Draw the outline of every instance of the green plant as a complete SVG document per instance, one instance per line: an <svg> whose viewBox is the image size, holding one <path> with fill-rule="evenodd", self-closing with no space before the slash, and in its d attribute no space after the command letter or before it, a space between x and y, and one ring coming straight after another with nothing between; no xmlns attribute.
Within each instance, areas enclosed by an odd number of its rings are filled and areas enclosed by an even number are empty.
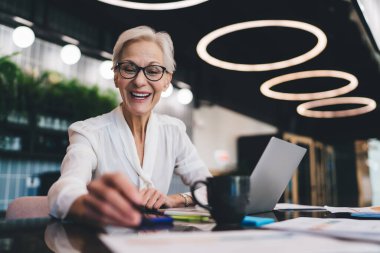
<svg viewBox="0 0 380 253"><path fill-rule="evenodd" d="M13 110L17 107L17 102L19 91L18 84L23 83L24 76L21 70L15 63L10 60L11 57L17 54L17 53L1 57L0 58L0 120L4 120L7 115Z"/></svg>
<svg viewBox="0 0 380 253"><path fill-rule="evenodd" d="M47 72L42 75L39 90L38 100L38 105L36 106L41 113L52 115L61 115L71 120L72 121L81 120L101 114L102 114L111 110L117 105L117 100L115 92L111 91L100 91L97 86L89 86L82 83L76 79L67 80L63 78L58 82L54 83L51 83L48 78L51 72Z"/></svg>
<svg viewBox="0 0 380 253"><path fill-rule="evenodd" d="M82 83L76 79L67 80L60 74L56 72L48 71L43 72L39 77L35 78L31 75L23 72L19 66L10 60L14 54L0 58L0 120L6 119L7 115L13 111L17 111L22 112L27 111L32 117L38 114L44 114L62 118L72 121L81 120L107 112L117 106L117 97L115 92L110 90L102 91L96 86L90 86Z"/></svg>

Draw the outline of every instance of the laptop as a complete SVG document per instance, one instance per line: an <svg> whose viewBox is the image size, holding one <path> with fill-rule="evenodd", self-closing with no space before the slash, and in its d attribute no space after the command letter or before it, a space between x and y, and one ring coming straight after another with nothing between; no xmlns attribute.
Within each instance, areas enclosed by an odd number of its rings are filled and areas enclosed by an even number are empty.
<svg viewBox="0 0 380 253"><path fill-rule="evenodd" d="M250 177L250 186L249 203L246 210L248 214L251 214L263 212L272 211L277 203L289 182L292 176L305 154L307 150L304 148L272 136Z"/></svg>

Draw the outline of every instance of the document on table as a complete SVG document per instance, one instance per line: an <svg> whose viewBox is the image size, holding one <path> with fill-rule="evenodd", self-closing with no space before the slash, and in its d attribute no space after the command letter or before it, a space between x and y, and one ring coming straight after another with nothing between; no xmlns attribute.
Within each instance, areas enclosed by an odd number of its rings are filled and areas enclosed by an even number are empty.
<svg viewBox="0 0 380 253"><path fill-rule="evenodd" d="M106 246L113 252L129 252L150 253L155 252L176 253L213 252L224 253L237 252L241 253L264 252L289 252L293 253L316 252L380 252L380 245L368 243L360 242L343 241L324 237L305 235L295 233L276 231L252 230L241 230L240 231L196 232L145 233L132 235L108 234L102 234L98 236Z"/></svg>
<svg viewBox="0 0 380 253"><path fill-rule="evenodd" d="M208 210L198 207L187 207L185 208L173 208L163 209L159 209L159 211L164 213L166 215L173 216L171 215L180 216L180 215L187 216L202 216L209 217L211 216Z"/></svg>
<svg viewBox="0 0 380 253"><path fill-rule="evenodd" d="M346 219L334 218L330 219L326 218L316 218L302 217L275 223L264 226L266 228L271 229L275 229L298 232L303 232L322 235L330 236L345 239L361 240L364 241L380 243L380 220L364 220Z"/></svg>
<svg viewBox="0 0 380 253"><path fill-rule="evenodd" d="M320 206L302 205L298 204L284 203L277 203L274 209L275 210L298 210L302 211L303 210L326 210L324 207Z"/></svg>
<svg viewBox="0 0 380 253"><path fill-rule="evenodd" d="M379 213L380 215L380 207L376 206L370 207L338 207L324 206L324 208L328 211L332 213Z"/></svg>

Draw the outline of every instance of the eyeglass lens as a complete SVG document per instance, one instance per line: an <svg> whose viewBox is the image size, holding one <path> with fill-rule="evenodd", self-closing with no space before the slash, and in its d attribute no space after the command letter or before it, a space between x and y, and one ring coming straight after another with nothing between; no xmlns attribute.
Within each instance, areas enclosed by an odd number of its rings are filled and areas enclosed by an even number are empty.
<svg viewBox="0 0 380 253"><path fill-rule="evenodd" d="M155 81L157 81L161 79L164 73L165 69L164 67L157 65L151 65L144 67L140 67L135 64L131 62L122 62L124 63L119 63L119 69L120 73L124 78L129 79L134 78L138 74L140 70L143 70L144 74L148 80Z"/></svg>

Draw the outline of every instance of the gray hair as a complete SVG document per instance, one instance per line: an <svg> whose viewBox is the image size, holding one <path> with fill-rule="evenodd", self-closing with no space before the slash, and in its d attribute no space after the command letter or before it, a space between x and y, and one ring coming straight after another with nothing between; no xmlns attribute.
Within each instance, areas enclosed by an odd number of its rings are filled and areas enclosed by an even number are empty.
<svg viewBox="0 0 380 253"><path fill-rule="evenodd" d="M146 40L155 42L162 49L163 55L164 64L168 72L173 73L175 69L176 64L174 58L174 50L173 43L169 34L165 32L157 32L150 27L146 26L140 26L127 30L121 33L114 47L113 52L113 69L117 63L120 59L122 52L126 44L129 42L137 40Z"/></svg>

